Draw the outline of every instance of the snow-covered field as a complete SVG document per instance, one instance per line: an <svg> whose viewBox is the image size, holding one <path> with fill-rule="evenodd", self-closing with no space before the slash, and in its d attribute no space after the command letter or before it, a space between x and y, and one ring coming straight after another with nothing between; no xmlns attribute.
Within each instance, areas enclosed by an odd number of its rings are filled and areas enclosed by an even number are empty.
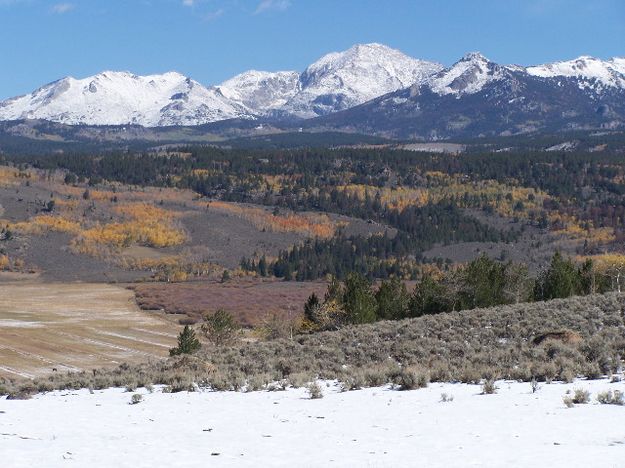
<svg viewBox="0 0 625 468"><path fill-rule="evenodd" d="M25 401L0 400L0 466L5 468L24 467L111 467L298 466L398 466L451 467L455 466L520 467L625 467L625 406L599 405L595 399L598 392L610 389L625 391L625 382L577 381L572 384L544 384L533 394L529 383L498 382L498 394L482 395L480 386L460 384L431 384L428 388L404 392L382 387L341 393L335 383L323 384L324 399L310 400L305 389L291 389L286 391L241 393L225 392L168 393L139 391L145 399L139 404L130 405L131 394L123 390L54 392ZM566 390L587 389L592 393L590 404L566 408L562 400ZM440 402L442 393L453 396L453 402Z"/></svg>

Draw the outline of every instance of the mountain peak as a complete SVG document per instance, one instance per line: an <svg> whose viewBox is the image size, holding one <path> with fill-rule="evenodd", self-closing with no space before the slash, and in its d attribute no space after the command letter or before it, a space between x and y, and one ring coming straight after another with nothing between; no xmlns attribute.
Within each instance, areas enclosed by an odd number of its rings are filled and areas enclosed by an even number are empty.
<svg viewBox="0 0 625 468"><path fill-rule="evenodd" d="M429 82L430 88L436 93L441 95L452 94L459 96L463 94L470 94L478 92L488 83L495 80L500 79L503 73L503 68L496 64L490 61L479 52L472 52L465 55L458 61L450 67L438 73Z"/></svg>
<svg viewBox="0 0 625 468"><path fill-rule="evenodd" d="M379 43L355 44L345 51L326 54L308 67L300 76L299 85L301 91L289 102L288 110L301 117L312 117L352 107L384 94L404 88L423 81L443 68L442 65L412 58L400 51Z"/></svg>
<svg viewBox="0 0 625 468"><path fill-rule="evenodd" d="M187 77L176 72L154 75L141 76L125 71L112 71L108 70L82 79L66 78L49 84L29 94L0 103L0 119L6 120L29 119L40 119L56 121L69 124L108 125L138 124L146 126L181 125L196 125L230 118L251 116L241 105L231 102L216 90L206 88Z"/></svg>
<svg viewBox="0 0 625 468"><path fill-rule="evenodd" d="M490 62L484 55L477 51L473 52L470 52L464 55L459 61L462 62L481 62L490 63Z"/></svg>
<svg viewBox="0 0 625 468"><path fill-rule="evenodd" d="M615 58L606 61L587 55L583 55L574 59L566 61L561 61L528 67L526 69L529 74L546 78L561 77L574 78L580 81L580 86L597 91L614 87L621 88L625 87L625 62Z"/></svg>

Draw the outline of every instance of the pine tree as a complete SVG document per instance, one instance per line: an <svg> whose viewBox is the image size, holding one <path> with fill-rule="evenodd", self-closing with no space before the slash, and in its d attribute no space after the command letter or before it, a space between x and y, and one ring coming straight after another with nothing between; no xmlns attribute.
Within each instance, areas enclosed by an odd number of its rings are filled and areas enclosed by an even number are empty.
<svg viewBox="0 0 625 468"><path fill-rule="evenodd" d="M397 277L393 277L390 281L383 281L380 286L375 295L377 306L377 315L378 319L400 319L406 317L408 311L409 297L405 286Z"/></svg>
<svg viewBox="0 0 625 468"><path fill-rule="evenodd" d="M320 306L319 300L316 294L312 293L307 300L304 306L304 312L305 318L311 322L315 323L315 313Z"/></svg>
<svg viewBox="0 0 625 468"><path fill-rule="evenodd" d="M536 283L535 292L535 298L538 300L547 300L557 298L566 298L580 293L582 286L581 276L572 260L564 258L560 252L556 252L552 258L549 268L541 274Z"/></svg>
<svg viewBox="0 0 625 468"><path fill-rule="evenodd" d="M202 326L202 331L208 340L216 346L227 346L233 344L238 340L240 333L240 326L236 321L232 314L223 309L218 309L215 313L204 316L205 322Z"/></svg>
<svg viewBox="0 0 625 468"><path fill-rule="evenodd" d="M184 354L192 354L198 351L201 347L201 345L195 334L195 331L186 324L183 330L179 335L178 340L178 346L169 350L170 356L174 356Z"/></svg>
<svg viewBox="0 0 625 468"><path fill-rule="evenodd" d="M451 293L446 287L444 283L437 281L429 274L423 276L420 281L416 284L414 291L410 299L409 306L409 315L412 317L418 317L424 315L450 311L452 307L451 304L455 301L450 297Z"/></svg>
<svg viewBox="0 0 625 468"><path fill-rule="evenodd" d="M368 280L360 273L350 273L345 280L345 289L343 297L343 306L347 314L348 320L351 323L358 324L374 322L377 318L376 313L377 304L374 296L371 290L371 286Z"/></svg>

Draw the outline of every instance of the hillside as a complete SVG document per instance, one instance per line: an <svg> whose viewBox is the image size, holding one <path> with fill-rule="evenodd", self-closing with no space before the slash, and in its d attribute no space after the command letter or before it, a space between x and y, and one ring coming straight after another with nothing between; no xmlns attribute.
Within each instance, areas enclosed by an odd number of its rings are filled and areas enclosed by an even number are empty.
<svg viewBox="0 0 625 468"><path fill-rule="evenodd" d="M29 382L4 380L3 391L24 394L43 390L92 387L98 389L114 386L157 384L170 385L173 389L186 390L194 383L218 390L263 389L272 383L283 380L297 387L315 378L340 380L349 389L381 385L390 382L411 387L420 382L462 382L475 383L489 378L531 381L572 380L577 376L596 378L616 372L621 368L620 356L625 354L624 295L607 294L433 315L412 319L346 327L340 330L297 336L292 340L282 339L215 348L209 346L196 357L186 357L137 366L125 364L114 370L49 375Z"/></svg>

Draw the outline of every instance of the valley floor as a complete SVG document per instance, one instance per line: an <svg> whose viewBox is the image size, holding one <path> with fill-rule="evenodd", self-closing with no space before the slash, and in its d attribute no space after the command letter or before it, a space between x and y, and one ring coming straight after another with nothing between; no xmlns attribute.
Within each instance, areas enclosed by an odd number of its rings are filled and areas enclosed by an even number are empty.
<svg viewBox="0 0 625 468"><path fill-rule="evenodd" d="M598 393L608 389L625 391L625 383L611 383L607 380L562 383L544 384L533 394L529 383L499 382L497 394L481 395L481 386L461 384L430 384L428 388L402 392L383 387L341 393L334 383L323 383L324 398L310 400L305 389L290 389L286 391L241 393L231 392L162 393L159 388L152 393L139 389L144 401L134 405L129 404L132 394L122 390L53 392L24 401L0 399L0 444L3 467L10 468L41 466L137 467L170 466L409 466L447 467L482 466L625 467L625 406L601 405L595 400ZM565 393L579 388L591 391L591 403L567 409L561 400ZM442 393L453 396L453 401L441 402Z"/></svg>

